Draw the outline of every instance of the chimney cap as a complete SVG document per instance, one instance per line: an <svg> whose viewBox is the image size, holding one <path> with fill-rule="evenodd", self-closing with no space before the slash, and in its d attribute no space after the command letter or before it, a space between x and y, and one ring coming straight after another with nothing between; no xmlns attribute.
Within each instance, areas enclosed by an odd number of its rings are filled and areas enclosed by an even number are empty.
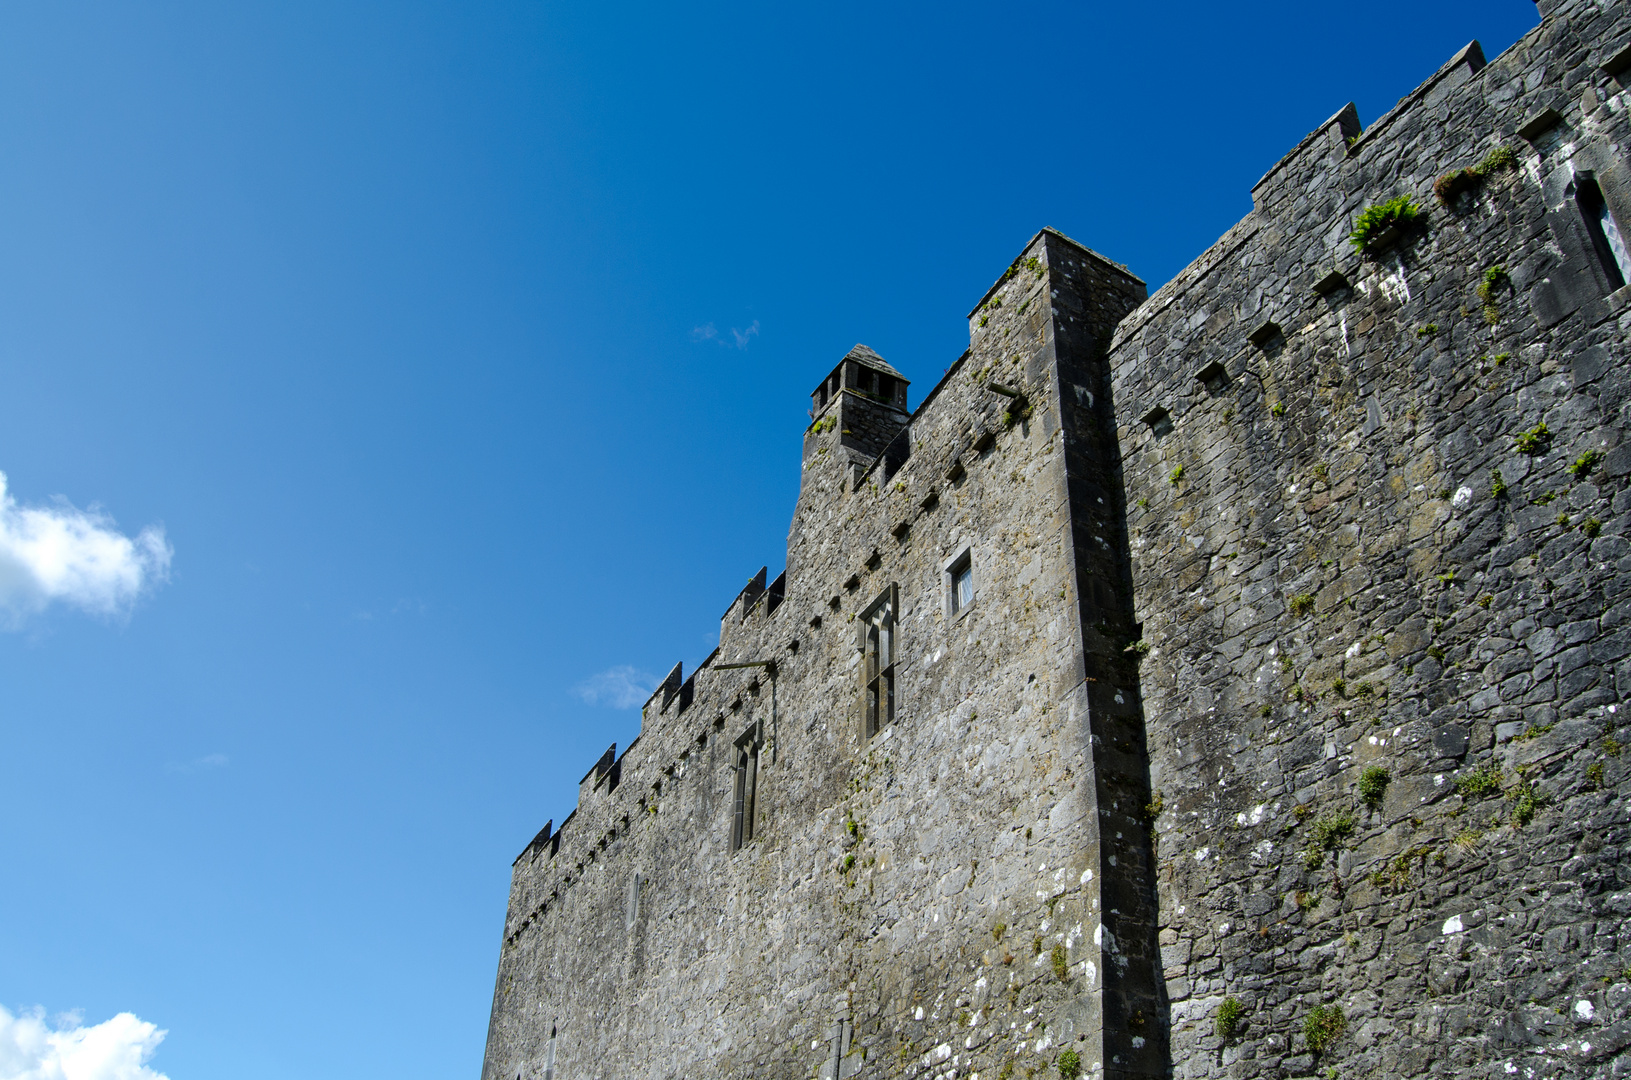
<svg viewBox="0 0 1631 1080"><path fill-rule="evenodd" d="M842 361L852 361L880 372L888 374L903 382L909 382L904 375L894 368L878 354L868 346L858 343L844 356Z"/></svg>

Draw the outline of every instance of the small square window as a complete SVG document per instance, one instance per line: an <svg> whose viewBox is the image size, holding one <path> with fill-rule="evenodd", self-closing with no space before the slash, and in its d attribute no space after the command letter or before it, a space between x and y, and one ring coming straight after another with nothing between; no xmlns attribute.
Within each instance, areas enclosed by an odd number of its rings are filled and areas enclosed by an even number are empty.
<svg viewBox="0 0 1631 1080"><path fill-rule="evenodd" d="M1170 434L1173 430L1173 422L1168 409L1157 407L1146 412L1141 419L1150 429L1158 439Z"/></svg>

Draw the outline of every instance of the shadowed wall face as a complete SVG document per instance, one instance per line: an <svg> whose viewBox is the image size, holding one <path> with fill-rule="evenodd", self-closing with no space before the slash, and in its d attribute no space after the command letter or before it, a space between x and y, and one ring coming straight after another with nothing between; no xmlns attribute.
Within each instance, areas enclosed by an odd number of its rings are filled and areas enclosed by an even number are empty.
<svg viewBox="0 0 1631 1080"><path fill-rule="evenodd" d="M1624 82L1604 68L1631 31L1623 9L1570 4L1489 65L1473 45L1361 135L1350 109L1334 118L1258 184L1255 211L1120 327L1111 353L1126 480L1137 615L1150 650L1141 667L1156 800L1161 949L1172 1006L1174 1071L1180 1076L1383 1075L1606 1075L1624 1040L1606 1034L1626 1022L1623 914L1621 707L1631 687L1625 511L1628 296L1592 238L1595 205L1575 195L1597 179L1612 221L1631 222ZM1377 230L1363 254L1348 239L1368 208L1405 194L1421 209L1416 222Z"/></svg>

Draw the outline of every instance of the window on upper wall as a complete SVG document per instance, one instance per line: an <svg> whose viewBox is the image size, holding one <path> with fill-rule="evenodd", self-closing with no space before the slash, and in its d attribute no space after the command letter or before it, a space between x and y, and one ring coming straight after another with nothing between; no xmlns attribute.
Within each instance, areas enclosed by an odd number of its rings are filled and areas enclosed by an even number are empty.
<svg viewBox="0 0 1631 1080"><path fill-rule="evenodd" d="M895 719L897 706L896 695L896 665L898 657L897 613L897 588L892 585L862 614L860 643L863 653L863 731L866 738L871 738Z"/></svg>
<svg viewBox="0 0 1631 1080"><path fill-rule="evenodd" d="M947 613L953 617L959 616L973 604L975 597L975 587L972 563L972 553L970 549L965 549L945 565L944 573L947 590Z"/></svg>
<svg viewBox="0 0 1631 1080"><path fill-rule="evenodd" d="M759 753L758 725L756 724L736 742L735 750L731 834L731 852L737 851L754 836L756 813L756 787Z"/></svg>
<svg viewBox="0 0 1631 1080"><path fill-rule="evenodd" d="M1599 261L1612 289L1622 288L1631 277L1631 261L1624 238L1595 178L1588 175L1580 175L1575 182L1575 199Z"/></svg>

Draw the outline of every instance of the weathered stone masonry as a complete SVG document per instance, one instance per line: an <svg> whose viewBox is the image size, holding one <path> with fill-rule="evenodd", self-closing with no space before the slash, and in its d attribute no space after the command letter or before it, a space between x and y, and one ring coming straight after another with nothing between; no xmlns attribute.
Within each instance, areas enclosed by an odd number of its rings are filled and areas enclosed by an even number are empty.
<svg viewBox="0 0 1631 1080"><path fill-rule="evenodd" d="M1127 270L1048 230L1038 234L970 315L971 348L910 414L904 376L860 346L816 389L784 576L752 579L722 618L720 650L687 678L678 666L644 708L640 737L591 768L569 820L541 832L515 862L483 1078L910 1077L1105 1076L1616 1076L1631 1072L1631 948L1624 703L1631 694L1631 550L1626 346L1631 300L1610 234L1631 223L1631 19L1623 5L1543 2L1541 26L1487 65L1475 43L1366 130L1349 106L1305 140L1255 187L1253 212L1153 297ZM882 603L894 617L894 718L868 736L866 633ZM1409 194L1423 217L1355 252L1347 237L1366 207ZM1440 189L1434 183L1503 147L1514 157ZM974 600L954 612L952 580L967 560Z"/></svg>

